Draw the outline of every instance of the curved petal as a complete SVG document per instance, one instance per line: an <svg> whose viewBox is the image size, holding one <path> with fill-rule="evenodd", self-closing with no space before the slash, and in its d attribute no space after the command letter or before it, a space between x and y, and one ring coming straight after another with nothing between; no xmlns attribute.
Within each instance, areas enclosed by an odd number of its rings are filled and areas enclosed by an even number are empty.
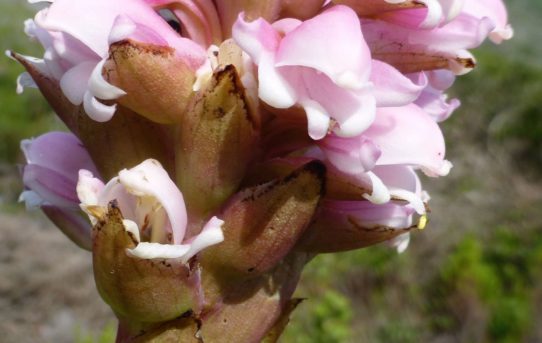
<svg viewBox="0 0 542 343"><path fill-rule="evenodd" d="M89 91L86 91L84 95L83 102L84 109L88 116L92 119L98 122L105 122L110 120L114 114L116 110L116 104L110 106L99 102Z"/></svg>
<svg viewBox="0 0 542 343"><path fill-rule="evenodd" d="M424 74L420 74L416 83L405 76L389 64L373 59L372 63L371 82L375 85L373 92L378 107L394 107L407 105L416 100L422 91L427 85L428 81Z"/></svg>
<svg viewBox="0 0 542 343"><path fill-rule="evenodd" d="M96 97L100 99L106 100L110 100L118 98L127 94L123 90L109 83L103 78L102 74L102 70L106 60L102 60L95 66L90 76L88 84L88 90Z"/></svg>
<svg viewBox="0 0 542 343"><path fill-rule="evenodd" d="M185 234L187 222L187 216L185 204L182 194L158 161L154 160L146 160L139 165L133 168L119 172L119 181L127 190L131 194L141 197L152 196L160 203L165 210L171 226L174 244L181 244Z"/></svg>
<svg viewBox="0 0 542 343"><path fill-rule="evenodd" d="M371 170L375 167L376 163L380 156L381 152L377 145L369 139L361 135L357 137L347 138L342 138L334 135L330 135L319 142L319 146L324 153L328 161L338 170L349 175L357 175Z"/></svg>
<svg viewBox="0 0 542 343"><path fill-rule="evenodd" d="M392 108L379 108L374 124L363 134L372 140L380 147L382 154L376 165L404 165L419 166L435 175L446 175L450 169L449 162L444 160L445 150L444 139L439 127L432 118L415 105L409 105L404 107Z"/></svg>
<svg viewBox="0 0 542 343"><path fill-rule="evenodd" d="M28 164L37 165L41 167L46 168L74 181L77 181L79 169L85 169L89 170L95 174L98 174L95 166L89 154L80 141L76 136L70 133L62 132L50 132L33 139L21 141L21 148L24 154Z"/></svg>
<svg viewBox="0 0 542 343"><path fill-rule="evenodd" d="M88 81L97 63L91 61L81 63L72 68L65 73L60 80L60 88L68 100L75 105L80 105L84 102L85 93L87 90Z"/></svg>
<svg viewBox="0 0 542 343"><path fill-rule="evenodd" d="M331 8L312 19L306 21L290 32L283 38L277 51L276 66L302 66L312 68L322 72L332 79L339 86L350 89L359 89L363 87L369 78L371 63L370 51L364 40L358 18L354 11L348 7L339 5Z"/></svg>

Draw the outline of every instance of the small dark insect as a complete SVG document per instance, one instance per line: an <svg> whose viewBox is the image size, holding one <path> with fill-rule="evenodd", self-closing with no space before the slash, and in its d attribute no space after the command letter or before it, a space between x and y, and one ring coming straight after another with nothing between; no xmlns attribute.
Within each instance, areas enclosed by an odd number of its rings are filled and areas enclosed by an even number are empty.
<svg viewBox="0 0 542 343"><path fill-rule="evenodd" d="M174 30L180 35L182 35L182 31L183 31L181 22L179 21L177 17L171 10L167 9L162 9L158 11L158 14L168 23L170 27Z"/></svg>
<svg viewBox="0 0 542 343"><path fill-rule="evenodd" d="M170 26L171 27L180 35L182 34L182 27L179 21L178 21L174 19L170 19L166 21Z"/></svg>

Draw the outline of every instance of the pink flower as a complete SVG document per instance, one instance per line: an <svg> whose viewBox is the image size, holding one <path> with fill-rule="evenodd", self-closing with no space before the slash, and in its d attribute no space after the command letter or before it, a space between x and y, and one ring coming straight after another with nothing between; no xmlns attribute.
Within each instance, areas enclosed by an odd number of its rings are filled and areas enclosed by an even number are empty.
<svg viewBox="0 0 542 343"><path fill-rule="evenodd" d="M83 209L88 213L92 221L96 222L96 208L105 211L110 201L116 201L125 219L123 223L127 232L131 232L139 243L134 249L127 251L133 256L144 259L163 258L180 258L185 262L204 248L219 243L224 240L221 227L224 222L214 216L210 219L199 234L194 237L186 237L187 215L183 195L157 160L146 160L134 168L121 170L118 176L112 179L105 185L89 171L85 170L80 171L77 192Z"/></svg>
<svg viewBox="0 0 542 343"><path fill-rule="evenodd" d="M102 69L109 54L110 43L129 38L140 42L171 47L175 49L176 57L183 60L195 71L205 61L205 51L191 40L181 37L144 0L120 0L111 2L106 0L84 1L57 0L48 7L38 12L34 20L26 20L25 30L28 35L39 40L45 49L43 60L31 60L41 69L42 73L59 81L63 94L75 105L83 104L86 112L93 119L99 121L108 121L114 113L116 105L107 105L96 100L114 100L126 94L123 90L106 82L102 75Z"/></svg>
<svg viewBox="0 0 542 343"><path fill-rule="evenodd" d="M370 126L374 118L376 106L398 106L405 105L413 101L425 86L426 82L423 78L414 83L388 64L371 59L370 51L365 43L359 21L351 9L344 6L335 6L305 22L294 19L283 19L271 25L260 18L248 24L241 15L233 28L234 39L251 57L258 66L259 98L276 109L286 109L298 104L303 108L307 116L309 136L314 139L322 139L331 129L337 136L346 137L355 136Z"/></svg>
<svg viewBox="0 0 542 343"><path fill-rule="evenodd" d="M324 137L330 128L332 117L339 125L333 129L339 136L354 136L369 126L373 119L376 107L376 101L370 89L371 85L369 81L371 66L370 52L364 41L359 22L354 12L346 6L336 6L313 18L304 22L292 19L284 19L271 25L261 18L249 23L241 15L233 27L233 37L243 50L249 54L258 66L259 98L272 107L285 109L298 104L304 108L308 119L309 135L316 140Z"/></svg>
<svg viewBox="0 0 542 343"><path fill-rule="evenodd" d="M324 158L333 169L352 179L357 183L371 189L373 193L363 195L376 204L387 203L393 195L408 201L420 212L424 212L421 200L402 191L396 191L402 189L392 185L395 183L392 172L397 168L410 167L421 169L428 175L432 176L447 175L452 165L444 159L445 152L444 139L438 126L430 116L415 105L409 105L404 107L379 109L373 124L359 136L348 138L342 138L334 136L328 136L319 143ZM397 175L406 175L403 171Z"/></svg>
<svg viewBox="0 0 542 343"><path fill-rule="evenodd" d="M429 82L420 95L415 101L414 103L420 107L436 121L439 122L443 121L449 118L454 111L461 105L460 101L456 98L448 100L448 96L444 92L452 85L455 80L455 75L451 72L447 70L432 70L434 71L423 72L426 76ZM409 75L412 77L419 77L419 75Z"/></svg>
<svg viewBox="0 0 542 343"><path fill-rule="evenodd" d="M386 12L384 16L375 16L383 20L362 19L365 37L375 58L380 58L406 72L447 68L458 74L462 74L471 70L475 64L474 57L467 51L479 46L488 37L497 43L512 37L513 32L507 21L507 14L503 4L500 0L479 1L445 1L441 1L445 8L449 8L448 13L434 25L416 25L413 21L412 12L421 9L411 9Z"/></svg>
<svg viewBox="0 0 542 343"><path fill-rule="evenodd" d="M23 168L23 182L26 189L20 196L20 200L26 203L27 208L41 208L46 215L71 239L80 246L89 250L91 246L90 223L82 216L76 191L78 173L79 169L87 169L97 174L96 168L88 153L81 143L73 134L61 132L51 132L34 139L21 141L21 147L28 163Z"/></svg>
<svg viewBox="0 0 542 343"><path fill-rule="evenodd" d="M273 22L282 18L294 18L304 20L312 17L318 13L324 4L325 0L260 0L256 1L250 0L214 0L219 14L225 38L231 36L232 26L239 16L239 13L244 12L251 19L263 18L265 21Z"/></svg>
<svg viewBox="0 0 542 343"><path fill-rule="evenodd" d="M199 44L205 49L212 44L218 44L223 41L223 37L217 11L212 0L143 0L150 6L157 10L170 10L171 12L178 21L179 29L179 34Z"/></svg>
<svg viewBox="0 0 542 343"><path fill-rule="evenodd" d="M508 22L508 16L506 8L502 0L478 0L476 1L465 1L463 12L465 14L479 19L488 18L493 22L494 28L489 35L489 37L493 42L498 44L505 40L511 39L513 36L513 30L511 26Z"/></svg>

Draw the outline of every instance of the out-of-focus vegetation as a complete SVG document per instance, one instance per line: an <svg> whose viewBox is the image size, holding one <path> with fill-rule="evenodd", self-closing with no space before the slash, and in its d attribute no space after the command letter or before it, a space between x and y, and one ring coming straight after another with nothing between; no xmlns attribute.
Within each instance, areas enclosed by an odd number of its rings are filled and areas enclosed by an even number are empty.
<svg viewBox="0 0 542 343"><path fill-rule="evenodd" d="M14 62L3 56L0 63L0 102L1 106L0 115L0 162L14 163L19 153L19 143L21 139L39 134L51 128L55 120L50 113L50 109L37 91L26 91L24 96L18 96L15 91L16 81L17 76L24 70ZM22 32L24 20L32 16L35 11L23 1L3 0L0 4L0 38L0 50L3 52L9 49L24 54L38 56L41 52L41 47L27 39Z"/></svg>
<svg viewBox="0 0 542 343"><path fill-rule="evenodd" d="M497 47L487 44L475 52L480 66L475 71L457 81L453 92L464 104L443 127L449 148L447 157L456 165L450 176L437 180L423 179L433 197L431 222L424 232L414 233L411 248L400 256L384 245L347 253L317 256L306 269L297 296L307 298L297 309L282 342L344 342L542 342L542 254L542 124L542 44L542 31L538 28L542 14L542 3L538 0L509 1L512 22L516 30L516 38ZM16 171L12 164L20 160L19 141L60 126L37 91L29 90L21 96L15 95L15 79L23 69L5 57L0 63L0 181L1 203L15 200L20 185L14 183ZM23 1L1 0L0 5L0 48L38 55L39 49L22 35L22 21L33 12ZM78 333L78 342L112 342L112 328L106 327L103 335Z"/></svg>

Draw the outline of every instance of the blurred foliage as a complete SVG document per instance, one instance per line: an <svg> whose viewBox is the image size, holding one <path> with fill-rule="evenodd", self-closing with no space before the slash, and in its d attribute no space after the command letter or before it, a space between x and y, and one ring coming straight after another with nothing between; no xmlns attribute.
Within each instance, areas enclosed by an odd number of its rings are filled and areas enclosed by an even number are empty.
<svg viewBox="0 0 542 343"><path fill-rule="evenodd" d="M52 115L48 106L37 90L26 90L24 95L17 95L15 90L17 76L24 71L18 63L4 56L0 61L0 102L1 106L0 117L0 164L3 162L14 163L19 155L19 144L22 139L38 135L51 129L60 127L59 123ZM34 11L25 1L9 0L1 0L0 5L0 13L4 13L0 18L0 51L12 50L27 55L39 56L43 54L41 47L27 38L23 32L23 23L25 19L32 17Z"/></svg>
<svg viewBox="0 0 542 343"><path fill-rule="evenodd" d="M87 332L80 330L76 330L75 339L75 343L111 343L115 342L116 333L117 325L113 323L109 323L99 334L91 334Z"/></svg>

